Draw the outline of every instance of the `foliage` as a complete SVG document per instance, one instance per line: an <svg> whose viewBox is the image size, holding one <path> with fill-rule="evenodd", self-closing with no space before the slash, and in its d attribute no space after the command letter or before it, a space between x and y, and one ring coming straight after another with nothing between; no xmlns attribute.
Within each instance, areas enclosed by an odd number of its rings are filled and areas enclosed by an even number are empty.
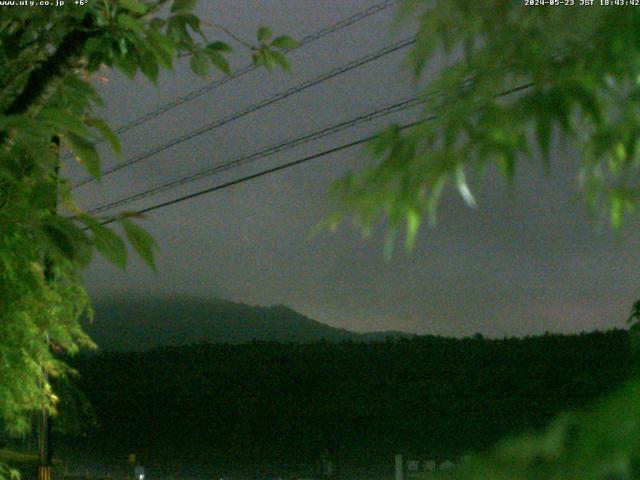
<svg viewBox="0 0 640 480"><path fill-rule="evenodd" d="M32 454L31 456L5 449L0 449L0 477L14 480L18 480L20 477L19 469L15 467L18 464L34 464L35 460L34 456Z"/></svg>
<svg viewBox="0 0 640 480"><path fill-rule="evenodd" d="M476 205L467 177L479 178L488 165L495 166L510 183L514 178L519 160L527 156L539 156L547 170L560 140L571 143L580 152L581 166L579 183L588 206L595 212L608 212L612 226L619 226L624 214L633 210L638 198L640 119L637 112L640 101L640 9L627 6L581 6L579 0L572 6L527 6L520 2L497 0L468 1L464 0L438 1L408 0L404 14L418 19L418 33L408 61L419 85L426 82L425 91L437 93L425 104L423 121L413 128L401 129L398 125L390 126L368 147L378 161L375 167L345 178L335 186L335 196L362 228L369 229L382 217L386 218L391 237L405 222L408 246L412 245L424 215L434 221L438 203L446 184L453 184L468 205ZM332 218L334 225L345 213Z"/></svg>
<svg viewBox="0 0 640 480"><path fill-rule="evenodd" d="M25 477L33 477L33 473L37 470L39 459L37 455L33 453L26 453L23 451L15 450L8 448L0 448L0 465L0 473L10 480L19 480ZM61 477L63 473L62 466L59 460L53 458L52 465L52 475L56 477Z"/></svg>
<svg viewBox="0 0 640 480"><path fill-rule="evenodd" d="M640 10L630 2L599 2L587 7L579 0L543 6L503 0L448 0L444 1L408 0L404 14L417 17L418 33L408 61L420 85L428 71L432 76L425 89L437 95L426 103L422 122L410 129L395 125L384 130L368 147L378 161L373 168L346 177L334 187L336 198L366 232L383 217L387 222L389 244L404 222L408 248L412 246L424 215L433 221L444 188L452 183L469 206L477 204L466 177L469 173L478 178L491 165L512 183L520 160L528 156L541 157L544 169L549 169L553 152L563 143L580 152L579 187L591 212L608 215L612 227L619 227L625 214L633 212L639 201L640 79ZM498 446L489 456L475 458L465 466L441 477L460 479L523 479L534 478L581 479L640 478L640 377L612 397L585 413L561 415L544 433L518 437ZM330 218L333 227L344 217L345 212ZM631 319L637 319L640 307L635 306Z"/></svg>
<svg viewBox="0 0 640 480"><path fill-rule="evenodd" d="M501 443L490 456L471 458L455 471L435 476L433 478L478 479L572 479L634 479L640 477L640 411L638 404L640 385L637 380L587 412L566 413L555 419L543 434L521 436Z"/></svg>
<svg viewBox="0 0 640 480"><path fill-rule="evenodd" d="M16 480L20 478L20 475L17 470L11 467L7 466L7 464L5 463L0 463L0 476L2 476L2 478L9 478L13 480L15 479Z"/></svg>
<svg viewBox="0 0 640 480"><path fill-rule="evenodd" d="M73 353L93 344L80 327L79 320L86 311L91 312L88 296L82 286L79 272L90 260L94 249L122 268L127 264L127 244L117 232L105 224L106 219L120 225L129 244L148 264L153 265L156 245L152 237L126 214L110 219L91 217L74 203L69 180L64 177L65 166L60 158L60 149L71 152L93 177L100 178L100 159L95 144L100 138L108 140L117 156L120 150L118 140L107 124L93 113L103 102L91 83L100 69L116 68L131 77L140 72L154 83L162 69L171 70L177 56L189 55L192 70L198 75L207 76L211 67L228 73L229 65L225 55L231 49L225 42L208 40L200 20L193 12L196 0L103 0L76 6L71 2L55 8L35 7L3 8L0 20L0 201L0 422L16 433L27 428L27 412L43 407L54 413L57 399L48 380L69 373L68 365L54 356L55 352ZM269 43L263 32L260 45L252 48L276 58L295 42L285 35Z"/></svg>

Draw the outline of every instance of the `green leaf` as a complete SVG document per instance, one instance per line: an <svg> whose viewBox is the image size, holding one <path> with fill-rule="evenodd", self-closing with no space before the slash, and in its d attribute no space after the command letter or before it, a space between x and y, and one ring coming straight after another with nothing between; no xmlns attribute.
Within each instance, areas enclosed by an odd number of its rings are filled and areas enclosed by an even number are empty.
<svg viewBox="0 0 640 480"><path fill-rule="evenodd" d="M73 259L75 253L73 244L65 232L53 225L45 225L41 228L48 239L51 245L61 253L65 258Z"/></svg>
<svg viewBox="0 0 640 480"><path fill-rule="evenodd" d="M596 125L601 125L603 118L603 114L601 105L595 91L591 91L581 86L573 85L569 90L569 94L577 101L584 112L589 115Z"/></svg>
<svg viewBox="0 0 640 480"><path fill-rule="evenodd" d="M116 265L123 270L126 268L127 258L127 250L125 242L112 230L108 228L92 217L88 215L81 215L79 218L81 222L88 226L93 234L93 243L97 250L108 260Z"/></svg>
<svg viewBox="0 0 640 480"><path fill-rule="evenodd" d="M260 27L257 31L257 37L258 41L262 43L266 43L271 37L272 36L272 32L270 28L266 27Z"/></svg>
<svg viewBox="0 0 640 480"><path fill-rule="evenodd" d="M165 68L172 69L173 65L173 60L176 54L176 47L171 39L159 32L151 30L147 32L147 38L149 42L149 45L157 55L160 64Z"/></svg>
<svg viewBox="0 0 640 480"><path fill-rule="evenodd" d="M88 132L81 119L77 116L71 114L67 111L55 108L44 108L38 115L37 119L45 122L51 125L60 133L64 132L64 131L73 133L80 136L87 136Z"/></svg>
<svg viewBox="0 0 640 480"><path fill-rule="evenodd" d="M204 48L208 51L212 51L224 53L233 51L232 50L232 48L226 43L221 41L218 41L210 43Z"/></svg>
<svg viewBox="0 0 640 480"><path fill-rule="evenodd" d="M183 13L187 13L191 12L194 8L198 0L175 0L171 8L171 12L176 14Z"/></svg>
<svg viewBox="0 0 640 480"><path fill-rule="evenodd" d="M368 147L374 156L380 157L384 153L400 142L400 130L398 125L392 125L387 127L368 143Z"/></svg>
<svg viewBox="0 0 640 480"><path fill-rule="evenodd" d="M618 193L614 192L611 198L610 203L610 218L611 224L614 229L619 229L621 225L623 217L624 211L624 199Z"/></svg>
<svg viewBox="0 0 640 480"><path fill-rule="evenodd" d="M98 106L104 106L103 100L94 87L90 82L81 79L77 76L70 75L65 78L64 87L64 91L71 92L76 96L90 100L93 103Z"/></svg>
<svg viewBox="0 0 640 480"><path fill-rule="evenodd" d="M121 27L132 31L138 33L142 33L144 30L143 24L139 20L135 19L129 15L122 13L117 16L117 24Z"/></svg>
<svg viewBox="0 0 640 480"><path fill-rule="evenodd" d="M513 182L515 175L515 169L516 161L514 157L511 155L500 154L497 159L497 164L502 174L503 174L509 183Z"/></svg>
<svg viewBox="0 0 640 480"><path fill-rule="evenodd" d="M91 256L90 242L86 234L69 219L64 217L54 215L47 218L43 223L41 229L53 249L66 258L81 265L85 265L90 260Z"/></svg>
<svg viewBox="0 0 640 480"><path fill-rule="evenodd" d="M406 249L410 251L414 248L417 235L421 222L422 218L420 213L415 209L410 209L407 213L407 222L406 245Z"/></svg>
<svg viewBox="0 0 640 480"><path fill-rule="evenodd" d="M121 146L120 142L116 134L104 120L97 118L89 118L85 120L86 124L94 128L99 131L104 139L108 141L114 153L119 160L122 155Z"/></svg>
<svg viewBox="0 0 640 480"><path fill-rule="evenodd" d="M284 35L276 38L271 42L271 46L286 50L290 50L299 47L299 42L291 37L286 35Z"/></svg>
<svg viewBox="0 0 640 480"><path fill-rule="evenodd" d="M129 242L134 249L149 266L155 270L154 256L154 252L157 248L157 244L151 235L144 229L127 218L119 218L117 221L122 225Z"/></svg>
<svg viewBox="0 0 640 480"><path fill-rule="evenodd" d="M284 71L289 72L290 70L290 64L286 55L280 52L271 50L270 53L272 57L276 64L278 64Z"/></svg>
<svg viewBox="0 0 640 480"><path fill-rule="evenodd" d="M272 55L272 52L265 48L261 50L260 55L261 60L262 58L262 64L268 69L266 70L271 70L275 67L276 63L276 62Z"/></svg>
<svg viewBox="0 0 640 480"><path fill-rule="evenodd" d="M225 57L220 53L218 51L206 49L205 52L209 57L213 65L218 69L227 75L231 73L230 65Z"/></svg>
<svg viewBox="0 0 640 480"><path fill-rule="evenodd" d="M182 15L177 15L170 18L166 32L167 36L177 45L182 42L191 46L192 40L190 35L185 21Z"/></svg>
<svg viewBox="0 0 640 480"><path fill-rule="evenodd" d="M34 210L49 209L55 208L57 199L57 182L49 181L38 183L32 190L30 195L29 202L31 206Z"/></svg>
<svg viewBox="0 0 640 480"><path fill-rule="evenodd" d="M137 59L129 52L125 55L120 55L116 60L115 65L124 73L131 79L133 79L139 67Z"/></svg>
<svg viewBox="0 0 640 480"><path fill-rule="evenodd" d="M138 0L119 0L120 6L134 13L139 14L143 14L147 12L147 6L143 3Z"/></svg>
<svg viewBox="0 0 640 480"><path fill-rule="evenodd" d="M67 132L63 137L69 148L73 153L79 162L83 164L90 175L97 179L99 179L101 173L99 156L94 144L86 138L70 132Z"/></svg>
<svg viewBox="0 0 640 480"><path fill-rule="evenodd" d="M149 22L149 26L154 30L159 30L164 27L166 23L166 19L157 18L155 18Z"/></svg>
<svg viewBox="0 0 640 480"><path fill-rule="evenodd" d="M206 76L209 71L209 58L204 52L198 52L191 56L190 63L191 68L193 72L200 76Z"/></svg>
<svg viewBox="0 0 640 480"><path fill-rule="evenodd" d="M85 55L87 59L87 70L90 72L94 72L99 70L103 64L109 66L113 66L113 53L111 50L110 42L101 41L101 39L95 38L90 38L85 45Z"/></svg>
<svg viewBox="0 0 640 480"><path fill-rule="evenodd" d="M159 67L157 58L155 54L151 51L147 49L140 57L140 68L143 73L152 83L156 84L159 74Z"/></svg>
<svg viewBox="0 0 640 480"><path fill-rule="evenodd" d="M200 20L196 15L190 14L184 14L179 16L181 17L181 18L185 24L189 25L194 32L201 32L200 25Z"/></svg>

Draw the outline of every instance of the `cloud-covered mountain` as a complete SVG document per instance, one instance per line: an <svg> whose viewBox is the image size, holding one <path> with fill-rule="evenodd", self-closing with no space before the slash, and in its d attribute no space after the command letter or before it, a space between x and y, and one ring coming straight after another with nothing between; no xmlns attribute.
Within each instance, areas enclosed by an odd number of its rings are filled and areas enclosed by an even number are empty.
<svg viewBox="0 0 640 480"><path fill-rule="evenodd" d="M253 340L287 342L310 342L319 340L338 341L346 340L363 341L381 340L387 337L410 336L409 334L394 331L384 332L358 333L330 326L311 319L286 306L281 305L266 307L249 305L216 299L207 299L175 296L171 297L155 296L135 297L134 296L104 298L95 302L95 320L86 329L102 350L136 351L149 349L164 345L183 345L202 342L221 343L241 343Z"/></svg>

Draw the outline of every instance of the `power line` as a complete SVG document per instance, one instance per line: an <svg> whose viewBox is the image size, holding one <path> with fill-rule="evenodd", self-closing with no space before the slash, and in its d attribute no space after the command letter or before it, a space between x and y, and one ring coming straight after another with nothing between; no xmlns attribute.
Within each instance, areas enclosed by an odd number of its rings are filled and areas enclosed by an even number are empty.
<svg viewBox="0 0 640 480"><path fill-rule="evenodd" d="M127 196L104 205L95 208L89 211L90 214L97 214L150 196L230 169L239 167L290 149L328 136L372 120L390 115L424 103L434 94L414 96L409 98L366 113L345 121L329 126L290 140L282 142L246 156L201 170L193 174L151 188L133 195Z"/></svg>
<svg viewBox="0 0 640 480"><path fill-rule="evenodd" d="M189 194L167 201L150 206L137 211L135 213L142 215L147 213L210 193L226 188L298 165L366 143L378 137L378 134L373 134L323 151L318 153L309 155L294 161L290 162L252 174ZM496 97L500 97L526 90L532 87L534 83L526 83L499 93ZM404 124L399 126L399 130L404 130L435 119L439 116L435 114L423 119ZM116 221L116 217L102 221L102 224L108 224Z"/></svg>
<svg viewBox="0 0 640 480"><path fill-rule="evenodd" d="M415 43L415 37L413 36L389 45L376 52L366 55L337 68L333 69L314 78L301 83L293 87L241 110L233 113L213 122L151 149L107 169L102 173L102 177L106 176L144 160L202 134L213 130L296 94L371 62L405 48ZM77 183L72 187L75 189L94 181L95 177L87 177Z"/></svg>
<svg viewBox="0 0 640 480"><path fill-rule="evenodd" d="M114 131L118 134L136 127L153 119L177 107L217 88L258 68L259 67L252 63L238 69L224 77L187 94L123 125ZM404 0L386 0L357 13L352 16L328 26L302 38L295 48L288 50L288 52L296 50L304 46L356 23L403 1Z"/></svg>
<svg viewBox="0 0 640 480"><path fill-rule="evenodd" d="M162 115L221 86L233 80L241 77L259 68L256 64L250 63L238 69L223 77L166 104L126 123L115 129L114 133L118 135L137 127ZM385 0L353 15L321 29L306 36L301 39L296 47L286 50L287 53L297 50L324 37L339 31L382 11L383 11L405 0ZM96 144L104 143L105 139L99 139ZM64 158L71 158L73 154L67 153Z"/></svg>
<svg viewBox="0 0 640 480"><path fill-rule="evenodd" d="M245 182L263 176L319 158L369 142L378 136L376 133L345 144L325 150L316 154L312 154L297 160L274 167L249 175L202 190L197 192L182 196L172 200L164 202L136 211L136 213L142 215L158 209L162 208L191 199ZM401 125L399 128L403 130L424 122L435 118L435 115L426 119ZM102 224L108 224L116 221L115 217L104 221Z"/></svg>
<svg viewBox="0 0 640 480"><path fill-rule="evenodd" d="M191 92L122 125L113 131L117 134L125 133L124 132L154 119L181 105L197 98L233 80L241 77L259 68L256 64L251 63L233 71L229 74L198 89ZM405 0L385 0L353 15L321 29L306 36L301 39L296 47L287 50L287 52L291 52L341 30L404 1ZM103 143L105 140L101 140L97 143Z"/></svg>
<svg viewBox="0 0 640 480"><path fill-rule="evenodd" d="M353 118L315 131L287 141L276 144L254 153L231 161L221 163L201 170L190 175L167 182L143 191L94 208L87 213L94 214L100 213L147 197L227 170L241 166L272 155L325 137L368 121L407 109L427 101L432 97L442 95L438 90L425 94L417 95L363 114ZM472 78L460 83L460 91L473 83Z"/></svg>

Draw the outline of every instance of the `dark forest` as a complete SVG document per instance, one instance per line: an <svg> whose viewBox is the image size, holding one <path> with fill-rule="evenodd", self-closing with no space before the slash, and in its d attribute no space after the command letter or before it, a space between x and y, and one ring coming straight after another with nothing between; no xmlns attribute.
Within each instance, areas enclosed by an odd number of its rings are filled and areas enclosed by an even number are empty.
<svg viewBox="0 0 640 480"><path fill-rule="evenodd" d="M125 459L128 452L136 452L141 461L156 464L163 462L248 465L257 462L277 464L312 463L325 451L344 464L373 464L391 460L395 452L417 452L437 459L455 458L467 452L485 450L506 435L539 428L562 410L581 408L626 382L633 370L627 331L614 330L576 335L551 335L523 338L489 339L478 336L462 339L425 336L369 343L320 341L306 344L259 342L240 344L204 344L162 348L137 353L109 352L78 356L71 361L80 374L77 386L93 407L93 414L81 408L84 427L65 420L71 407L81 405L79 391L66 396L56 434L74 451L110 459Z"/></svg>

